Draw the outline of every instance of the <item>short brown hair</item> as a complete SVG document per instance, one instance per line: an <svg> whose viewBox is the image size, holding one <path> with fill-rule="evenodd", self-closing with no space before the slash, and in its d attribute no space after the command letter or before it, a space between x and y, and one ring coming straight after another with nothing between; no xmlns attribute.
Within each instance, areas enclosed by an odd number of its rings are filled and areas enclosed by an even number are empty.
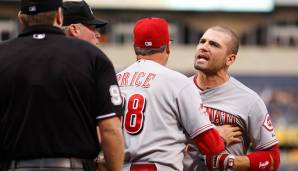
<svg viewBox="0 0 298 171"><path fill-rule="evenodd" d="M48 12L42 12L35 15L29 15L21 13L19 17L25 27L36 25L53 25L56 15L56 11L50 11Z"/></svg>
<svg viewBox="0 0 298 171"><path fill-rule="evenodd" d="M135 54L138 55L142 55L142 56L155 54L158 53L162 53L165 49L167 46L168 45L163 45L163 46L156 48L147 48L135 47L134 45Z"/></svg>
<svg viewBox="0 0 298 171"><path fill-rule="evenodd" d="M209 29L222 32L227 33L231 38L231 45L230 49L233 54L237 54L238 53L239 45L239 36L231 29L227 27L221 26L216 26L209 28Z"/></svg>

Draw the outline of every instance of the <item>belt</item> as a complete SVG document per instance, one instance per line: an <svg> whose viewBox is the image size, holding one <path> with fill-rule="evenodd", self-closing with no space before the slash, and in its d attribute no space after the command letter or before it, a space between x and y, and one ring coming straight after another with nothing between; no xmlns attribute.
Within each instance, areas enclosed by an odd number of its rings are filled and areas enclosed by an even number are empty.
<svg viewBox="0 0 298 171"><path fill-rule="evenodd" d="M10 167L11 169L14 168L68 168L83 169L83 161L86 159L70 158L41 158L37 159L21 160L15 160L11 161ZM93 162L92 160L89 161Z"/></svg>
<svg viewBox="0 0 298 171"><path fill-rule="evenodd" d="M130 171L157 171L157 168L155 164L153 163L132 163L130 167Z"/></svg>

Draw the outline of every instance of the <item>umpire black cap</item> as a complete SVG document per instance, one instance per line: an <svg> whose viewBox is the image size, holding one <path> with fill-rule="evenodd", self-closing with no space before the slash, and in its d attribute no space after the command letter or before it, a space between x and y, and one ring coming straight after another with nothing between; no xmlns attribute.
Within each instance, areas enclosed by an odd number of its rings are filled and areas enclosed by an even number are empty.
<svg viewBox="0 0 298 171"><path fill-rule="evenodd" d="M64 21L63 25L66 26L71 24L82 23L82 24L95 25L96 27L97 28L105 26L107 23L107 22L96 18L93 13L91 9L88 4L84 1L67 1L63 3L63 7Z"/></svg>
<svg viewBox="0 0 298 171"><path fill-rule="evenodd" d="M29 15L34 15L41 12L53 11L57 10L61 5L62 7L62 0L21 0L20 6L21 10L21 13Z"/></svg>

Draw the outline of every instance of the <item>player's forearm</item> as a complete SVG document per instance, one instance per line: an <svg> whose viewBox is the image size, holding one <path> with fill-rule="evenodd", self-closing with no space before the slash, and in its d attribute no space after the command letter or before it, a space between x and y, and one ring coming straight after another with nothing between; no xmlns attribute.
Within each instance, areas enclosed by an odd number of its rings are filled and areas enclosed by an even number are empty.
<svg viewBox="0 0 298 171"><path fill-rule="evenodd" d="M107 170L112 171L118 171L122 170L122 166L124 158L124 145L123 138L120 125L120 121L117 117L113 117L113 118L106 119L99 124L101 137L101 145L103 150L106 163L106 166Z"/></svg>
<svg viewBox="0 0 298 171"><path fill-rule="evenodd" d="M256 151L251 153L246 156L236 156L234 162L233 169L237 171L249 170L250 171L258 170L261 171L275 171L278 169L280 162L280 154L279 150L278 145L276 145L262 151Z"/></svg>

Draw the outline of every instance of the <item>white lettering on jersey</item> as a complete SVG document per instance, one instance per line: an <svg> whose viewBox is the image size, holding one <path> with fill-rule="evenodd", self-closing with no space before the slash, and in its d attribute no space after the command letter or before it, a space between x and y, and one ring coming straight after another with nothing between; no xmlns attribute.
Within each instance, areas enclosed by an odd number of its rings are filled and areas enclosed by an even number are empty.
<svg viewBox="0 0 298 171"><path fill-rule="evenodd" d="M259 162L259 168L262 169L266 168L269 164L269 161L264 161L266 162Z"/></svg>
<svg viewBox="0 0 298 171"><path fill-rule="evenodd" d="M268 131L273 131L273 125L270 119L270 117L268 113L267 113L264 120L263 125Z"/></svg>
<svg viewBox="0 0 298 171"><path fill-rule="evenodd" d="M141 86L143 88L149 88L150 86L150 81L151 81L155 78L156 74L152 73L139 72L135 72L132 74L128 72L124 72L126 73L118 74L117 75L117 79L119 86L123 87L130 86Z"/></svg>
<svg viewBox="0 0 298 171"><path fill-rule="evenodd" d="M118 106L116 105L121 105L122 103L122 96L121 98L119 87L116 85L111 85L109 90L111 97L111 101L114 105Z"/></svg>

